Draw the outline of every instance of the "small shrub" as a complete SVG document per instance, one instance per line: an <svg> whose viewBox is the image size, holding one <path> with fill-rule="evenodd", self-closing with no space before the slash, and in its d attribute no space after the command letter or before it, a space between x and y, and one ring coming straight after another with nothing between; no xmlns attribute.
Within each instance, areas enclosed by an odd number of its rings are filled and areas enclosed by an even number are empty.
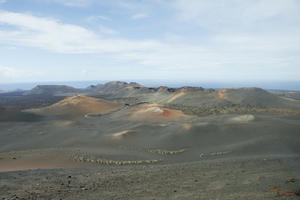
<svg viewBox="0 0 300 200"><path fill-rule="evenodd" d="M149 151L147 152L156 153L162 155L174 155L182 153L186 151L187 150L183 149L172 151L157 149L151 149L146 151Z"/></svg>
<svg viewBox="0 0 300 200"><path fill-rule="evenodd" d="M157 163L161 161L162 160L136 160L132 161L124 160L110 160L98 158L95 158L91 156L85 155L87 156L77 155L73 155L72 158L72 160L79 162L85 162L96 163L102 165L133 165L144 164L148 164Z"/></svg>

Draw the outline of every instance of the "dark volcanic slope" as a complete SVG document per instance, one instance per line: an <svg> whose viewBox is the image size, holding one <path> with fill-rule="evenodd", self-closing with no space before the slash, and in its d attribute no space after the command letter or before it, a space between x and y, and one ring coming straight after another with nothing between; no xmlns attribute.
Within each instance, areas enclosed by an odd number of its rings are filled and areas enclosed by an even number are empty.
<svg viewBox="0 0 300 200"><path fill-rule="evenodd" d="M282 107L287 106L287 101L269 92L259 88L241 88L239 89L228 89L220 90L218 91L219 95L220 96L218 97L223 96L224 99L229 101L235 104L246 105L261 107Z"/></svg>
<svg viewBox="0 0 300 200"><path fill-rule="evenodd" d="M143 86L137 83L133 82L130 83L117 81L112 81L114 82L109 82L105 84L100 86L97 90L101 93L108 94L114 94L119 92L123 89L127 88L134 88L138 89L143 87Z"/></svg>
<svg viewBox="0 0 300 200"><path fill-rule="evenodd" d="M170 104L199 107L214 107L233 106L267 108L300 108L298 103L282 98L279 96L259 88L242 88L234 89L212 90L213 89L205 90L200 87L193 87L171 88L165 87L149 88L136 83L129 83L116 81L118 82L109 82L103 85L98 86L91 90L85 94L96 96L101 95L107 98L116 99L121 99L125 100L127 98L130 104L130 101L155 103Z"/></svg>
<svg viewBox="0 0 300 200"><path fill-rule="evenodd" d="M270 92L275 94L281 97L286 98L290 100L300 100L300 92L296 92L282 91L270 91Z"/></svg>
<svg viewBox="0 0 300 200"><path fill-rule="evenodd" d="M8 108L0 107L0 122L30 122L41 121L42 119L42 117L34 114L22 112L22 111L16 108Z"/></svg>
<svg viewBox="0 0 300 200"><path fill-rule="evenodd" d="M61 85L39 85L37 86L31 90L24 93L26 95L47 95L45 96L54 95L54 96L61 95L72 94L80 92L80 90L69 86Z"/></svg>
<svg viewBox="0 0 300 200"><path fill-rule="evenodd" d="M23 95L23 91L21 94L20 92L16 93L15 92L13 93L8 93L0 94L0 106L5 107L17 108L19 110L31 108L43 107L51 105L63 99L64 98L63 96L43 95Z"/></svg>

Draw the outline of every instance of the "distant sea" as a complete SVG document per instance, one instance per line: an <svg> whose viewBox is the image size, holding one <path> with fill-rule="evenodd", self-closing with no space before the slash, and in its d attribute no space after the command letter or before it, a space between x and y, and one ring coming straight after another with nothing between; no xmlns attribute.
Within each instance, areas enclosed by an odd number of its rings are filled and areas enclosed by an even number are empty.
<svg viewBox="0 0 300 200"><path fill-rule="evenodd" d="M154 80L121 80L128 82L136 82L148 87L152 87L165 86L177 88L185 86L202 87L207 89L210 88L214 89L227 88L253 87L257 87L269 90L275 90L296 91L300 91L300 81L292 81L264 82L216 82L202 81L204 82L198 81L176 81ZM17 90L29 90L33 88L38 85L66 85L71 86L77 88L85 88L91 85L103 84L109 81L100 81L94 80L96 81L73 81L51 82L38 82L16 83L0 83L0 90L10 91Z"/></svg>

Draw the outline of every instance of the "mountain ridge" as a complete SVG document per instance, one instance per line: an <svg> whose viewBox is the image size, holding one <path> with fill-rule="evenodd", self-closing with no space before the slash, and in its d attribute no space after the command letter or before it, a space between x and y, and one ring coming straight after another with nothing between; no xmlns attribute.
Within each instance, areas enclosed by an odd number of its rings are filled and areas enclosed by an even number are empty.
<svg viewBox="0 0 300 200"><path fill-rule="evenodd" d="M205 89L202 87L197 87L185 86L178 88L174 88L165 86L153 87L147 87L135 82L112 81L104 84L92 85L84 89L79 89L62 85L46 85L44 86L40 85L25 93L25 95L41 95L72 96L78 94L82 94L86 96L108 99L109 100L118 100L124 104L135 104L141 102L156 103L178 108L184 106L190 106L203 108L226 107L246 107L269 108L300 108L298 101L293 101L260 88L254 87L233 88L217 89Z"/></svg>

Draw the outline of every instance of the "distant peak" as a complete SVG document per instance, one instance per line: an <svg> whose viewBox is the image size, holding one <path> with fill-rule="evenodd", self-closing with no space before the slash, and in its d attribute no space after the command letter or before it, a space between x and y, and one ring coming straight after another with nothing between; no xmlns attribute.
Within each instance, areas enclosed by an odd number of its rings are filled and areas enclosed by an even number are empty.
<svg viewBox="0 0 300 200"><path fill-rule="evenodd" d="M185 86L180 88L177 90L181 92L194 91L202 91L205 89L201 87L195 87Z"/></svg>
<svg viewBox="0 0 300 200"><path fill-rule="evenodd" d="M144 86L136 82L130 82L129 85L135 87L144 87Z"/></svg>
<svg viewBox="0 0 300 200"><path fill-rule="evenodd" d="M127 82L119 81L111 81L104 84L107 85L120 85L118 86L128 85L128 83Z"/></svg>
<svg viewBox="0 0 300 200"><path fill-rule="evenodd" d="M32 89L31 90L26 92L25 95L35 95L39 94L50 95L62 94L69 93L76 93L80 90L73 87L65 85L38 85Z"/></svg>
<svg viewBox="0 0 300 200"><path fill-rule="evenodd" d="M159 92L163 92L168 91L169 88L165 86L161 86L157 88L158 93Z"/></svg>
<svg viewBox="0 0 300 200"><path fill-rule="evenodd" d="M143 87L142 85L136 82L132 82L128 83L123 81L112 81L108 82L104 85L110 85L125 86L139 87Z"/></svg>
<svg viewBox="0 0 300 200"><path fill-rule="evenodd" d="M71 86L63 85L38 85L34 88L73 88Z"/></svg>
<svg viewBox="0 0 300 200"><path fill-rule="evenodd" d="M258 91L256 92L261 91L267 91L261 88L255 87L244 87L242 88L227 88L222 90L233 91Z"/></svg>

